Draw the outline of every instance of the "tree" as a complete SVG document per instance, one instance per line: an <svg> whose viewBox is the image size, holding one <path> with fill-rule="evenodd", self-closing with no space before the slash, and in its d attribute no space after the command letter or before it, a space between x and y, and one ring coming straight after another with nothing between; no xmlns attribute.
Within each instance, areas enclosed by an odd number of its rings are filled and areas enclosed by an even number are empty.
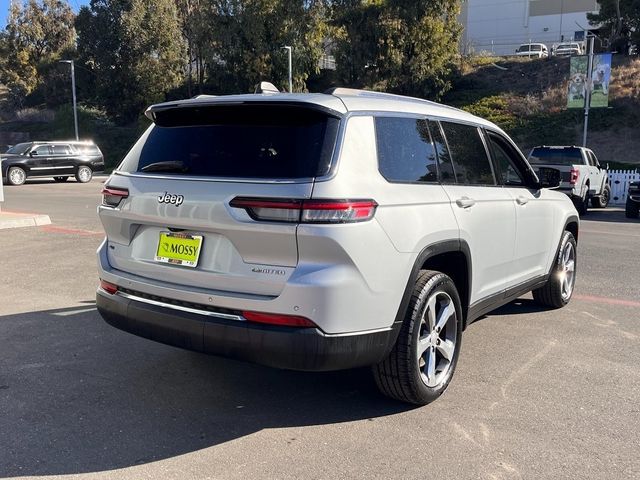
<svg viewBox="0 0 640 480"><path fill-rule="evenodd" d="M0 39L0 81L8 87L11 97L19 107L27 96L34 92L36 88L45 84L52 65L60 58L60 54L73 46L75 36L74 23L74 15L68 3L60 0L30 0L22 4L16 2L11 5L6 28Z"/></svg>
<svg viewBox="0 0 640 480"><path fill-rule="evenodd" d="M249 92L259 81L268 80L282 88L287 84L288 72L287 56L281 46L292 45L294 91L304 91L308 77L319 71L319 61L323 52L323 42L328 33L327 0L210 0L206 17L211 35L207 48L207 58L210 79L224 92Z"/></svg>
<svg viewBox="0 0 640 480"><path fill-rule="evenodd" d="M176 4L173 0L92 0L89 7L82 7L75 22L78 33L78 49L81 62L93 72L97 102L120 123L126 123L136 119L149 104L165 100L165 93L181 83L185 66L184 45Z"/></svg>
<svg viewBox="0 0 640 480"><path fill-rule="evenodd" d="M461 27L457 20L459 0L339 0L334 3L334 21L339 33L337 37L336 56L339 77L348 85L383 89L399 93L438 98L450 88L449 78L456 56Z"/></svg>
<svg viewBox="0 0 640 480"><path fill-rule="evenodd" d="M607 39L610 50L623 53L627 53L629 45L632 44L640 48L640 0L598 0L600 7L599 12L592 14L586 14L591 25L595 27L599 27L601 34Z"/></svg>

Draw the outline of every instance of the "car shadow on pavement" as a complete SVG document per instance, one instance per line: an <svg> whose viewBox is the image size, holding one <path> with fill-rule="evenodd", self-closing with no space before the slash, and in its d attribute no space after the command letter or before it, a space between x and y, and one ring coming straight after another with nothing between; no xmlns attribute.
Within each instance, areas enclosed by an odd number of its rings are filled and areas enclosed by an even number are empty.
<svg viewBox="0 0 640 480"><path fill-rule="evenodd" d="M537 313L548 311L549 308L536 303L532 298L517 298L509 303L478 318L470 325L473 325L490 317L499 316L515 315Z"/></svg>
<svg viewBox="0 0 640 480"><path fill-rule="evenodd" d="M632 219L626 218L623 205L623 209L589 209L588 214L581 216L581 221L595 221L599 222L622 223L639 223L639 219Z"/></svg>
<svg viewBox="0 0 640 480"><path fill-rule="evenodd" d="M105 471L156 461L210 447L265 429L331 424L390 415L410 410L411 406L389 400L379 394L368 369L323 373L307 373L277 370L186 351L145 340L117 330L104 323L97 312L88 305L0 317L0 433L0 477L71 474Z"/></svg>

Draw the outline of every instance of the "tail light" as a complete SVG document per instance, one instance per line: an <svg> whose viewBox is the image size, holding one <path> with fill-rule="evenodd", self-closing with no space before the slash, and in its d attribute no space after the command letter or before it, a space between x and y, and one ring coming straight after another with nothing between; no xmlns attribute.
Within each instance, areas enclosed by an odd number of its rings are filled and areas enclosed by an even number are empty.
<svg viewBox="0 0 640 480"><path fill-rule="evenodd" d="M572 168L570 172L570 184L572 185L576 184L579 178L579 173L580 173L578 169Z"/></svg>
<svg viewBox="0 0 640 480"><path fill-rule="evenodd" d="M242 315L247 321L272 325L273 325L308 328L312 328L317 327L315 323L305 317L279 314L266 313L247 311L243 311Z"/></svg>
<svg viewBox="0 0 640 480"><path fill-rule="evenodd" d="M118 286L104 280L100 279L100 289L111 295L112 295L116 294L118 290Z"/></svg>
<svg viewBox="0 0 640 480"><path fill-rule="evenodd" d="M128 189L122 188L105 186L102 191L102 205L110 207L117 207L123 199L128 197L129 193Z"/></svg>
<svg viewBox="0 0 640 480"><path fill-rule="evenodd" d="M360 222L370 220L374 215L378 204L373 200L312 200L290 199L275 199L236 197L230 203L231 207L245 209L251 218L255 220L291 223L314 223L327 224Z"/></svg>

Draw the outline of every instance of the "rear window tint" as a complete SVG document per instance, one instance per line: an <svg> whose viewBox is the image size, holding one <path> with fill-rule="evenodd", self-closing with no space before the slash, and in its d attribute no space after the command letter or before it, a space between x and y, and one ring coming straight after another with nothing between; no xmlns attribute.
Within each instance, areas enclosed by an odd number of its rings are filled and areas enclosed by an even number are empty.
<svg viewBox="0 0 640 480"><path fill-rule="evenodd" d="M53 152L52 153L57 155L64 154L70 154L71 152L69 145L53 145L52 148Z"/></svg>
<svg viewBox="0 0 640 480"><path fill-rule="evenodd" d="M427 120L411 118L387 117L377 117L375 121L378 153L379 171L390 182L437 182L438 180L436 152L430 136Z"/></svg>
<svg viewBox="0 0 640 480"><path fill-rule="evenodd" d="M446 137L458 184L477 185L495 185L495 181L490 161L486 150L478 129L472 126L448 122L441 122L444 133Z"/></svg>
<svg viewBox="0 0 640 480"><path fill-rule="evenodd" d="M530 164L535 165L566 165L583 164L582 154L579 148L552 148L545 147L541 148L534 148L529 157Z"/></svg>
<svg viewBox="0 0 640 480"><path fill-rule="evenodd" d="M339 119L319 111L301 107L264 105L239 105L175 109L156 113L156 124L145 133L125 158L119 168L124 171L176 175L232 178L279 179L309 178L328 174L338 129Z"/></svg>

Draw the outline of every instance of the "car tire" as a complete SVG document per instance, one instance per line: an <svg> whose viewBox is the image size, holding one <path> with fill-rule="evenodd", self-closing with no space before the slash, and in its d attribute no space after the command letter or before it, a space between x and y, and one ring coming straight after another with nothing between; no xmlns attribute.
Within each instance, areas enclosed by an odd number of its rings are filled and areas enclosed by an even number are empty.
<svg viewBox="0 0 640 480"><path fill-rule="evenodd" d="M420 405L425 405L437 399L446 389L453 375L459 354L462 335L462 312L459 294L453 281L447 275L436 271L424 270L418 275L397 341L387 358L372 368L376 383L381 392L387 396L405 402Z"/></svg>
<svg viewBox="0 0 640 480"><path fill-rule="evenodd" d="M625 214L626 218L630 218L635 219L639 218L640 214L640 204L628 198L626 202L625 209Z"/></svg>
<svg viewBox="0 0 640 480"><path fill-rule="evenodd" d="M544 286L532 291L534 300L539 304L553 308L560 308L565 306L570 300L575 286L577 259L577 244L573 235L571 232L565 231L563 235L553 267L548 280Z"/></svg>
<svg viewBox="0 0 640 480"><path fill-rule="evenodd" d="M606 208L609 203L611 193L609 185L605 185L605 186L600 196L594 197L591 198L591 203L594 208Z"/></svg>
<svg viewBox="0 0 640 480"><path fill-rule="evenodd" d="M91 181L92 177L92 171L90 167L84 166L80 166L77 170L75 176L76 180L80 183L86 183Z"/></svg>
<svg viewBox="0 0 640 480"><path fill-rule="evenodd" d="M589 199L588 196L588 190L587 190L582 198L577 198L574 200L574 204L576 209L577 210L579 215L582 216L586 214L587 212Z"/></svg>
<svg viewBox="0 0 640 480"><path fill-rule="evenodd" d="M7 183L11 185L21 185L25 183L27 177L25 170L20 167L14 166L8 169L7 174Z"/></svg>
<svg viewBox="0 0 640 480"><path fill-rule="evenodd" d="M62 182L66 182L68 179L68 177L66 176L55 176L57 177L53 177L55 182L62 183Z"/></svg>

